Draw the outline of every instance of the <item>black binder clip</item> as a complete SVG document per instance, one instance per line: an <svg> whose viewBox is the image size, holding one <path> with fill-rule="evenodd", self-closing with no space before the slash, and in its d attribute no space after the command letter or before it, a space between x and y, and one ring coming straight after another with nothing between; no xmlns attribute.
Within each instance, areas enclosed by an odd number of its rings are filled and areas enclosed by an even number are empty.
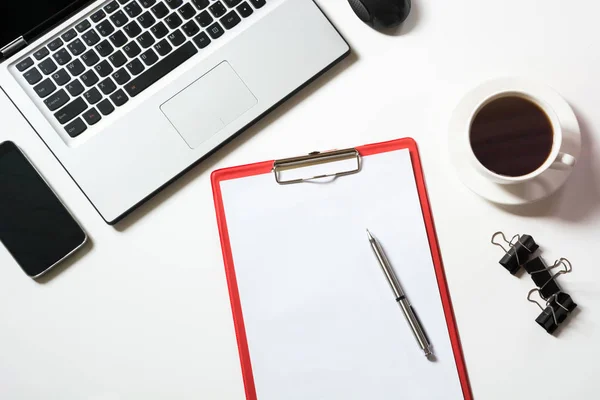
<svg viewBox="0 0 600 400"><path fill-rule="evenodd" d="M554 266L547 267L542 258L538 256L530 260L523 264L524 269L530 274L532 279L538 288L540 288L540 294L542 298L546 299L561 290L558 284L550 272L553 269L564 265L568 273L571 269L571 265L569 261L563 258L555 262Z"/></svg>
<svg viewBox="0 0 600 400"><path fill-rule="evenodd" d="M549 333L552 334L557 328L577 306L573 301L569 295L563 292L558 292L547 304L547 306L540 315L536 318L536 322Z"/></svg>
<svg viewBox="0 0 600 400"><path fill-rule="evenodd" d="M527 297L528 301L535 303L543 312L536 318L536 322L549 333L552 334L557 328L578 305L572 300L571 296L564 292L556 285L557 290L549 295L543 295L551 292L549 287L555 287L551 284L556 284L555 279L562 274L570 273L572 269L571 263L567 259L561 258L555 262L553 266L544 269L549 275L549 270L563 266L564 269L553 275L540 287L530 290ZM545 300L545 308L537 301L532 299L531 296L536 291L542 299ZM543 273L537 270L534 274L539 273L540 275Z"/></svg>
<svg viewBox="0 0 600 400"><path fill-rule="evenodd" d="M500 259L499 263L513 275L517 272L522 265L527 262L529 258L539 247L531 236L526 234L522 235L514 235L511 240L507 240L503 232L497 231L499 232L494 233L491 239L491 243L502 248L506 254ZM496 241L498 236L501 236L504 243Z"/></svg>

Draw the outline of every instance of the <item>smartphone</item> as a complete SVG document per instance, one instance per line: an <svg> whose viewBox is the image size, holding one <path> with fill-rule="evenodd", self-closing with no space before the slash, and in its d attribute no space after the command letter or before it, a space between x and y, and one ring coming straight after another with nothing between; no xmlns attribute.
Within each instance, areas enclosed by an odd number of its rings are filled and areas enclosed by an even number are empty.
<svg viewBox="0 0 600 400"><path fill-rule="evenodd" d="M87 235L78 223L24 154L14 143L7 141L0 144L0 241L28 276L36 278L41 276L84 245L87 240Z"/></svg>

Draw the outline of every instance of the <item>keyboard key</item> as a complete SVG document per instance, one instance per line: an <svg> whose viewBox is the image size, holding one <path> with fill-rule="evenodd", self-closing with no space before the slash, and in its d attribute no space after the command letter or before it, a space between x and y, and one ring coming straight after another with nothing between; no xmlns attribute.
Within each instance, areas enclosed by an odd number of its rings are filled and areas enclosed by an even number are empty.
<svg viewBox="0 0 600 400"><path fill-rule="evenodd" d="M242 0L223 0L228 7L231 8L232 8L238 5L241 1Z"/></svg>
<svg viewBox="0 0 600 400"><path fill-rule="evenodd" d="M36 86L34 87L34 91L37 93L40 98L44 98L51 94L56 88L55 84L48 78L47 78Z"/></svg>
<svg viewBox="0 0 600 400"><path fill-rule="evenodd" d="M155 19L149 11L147 11L141 15L136 19L143 28L148 28L154 24L156 20Z"/></svg>
<svg viewBox="0 0 600 400"><path fill-rule="evenodd" d="M224 5L219 1L210 6L209 9L216 19L224 15L227 11Z"/></svg>
<svg viewBox="0 0 600 400"><path fill-rule="evenodd" d="M49 50L45 47L39 49L32 55L38 60L40 60L47 56L49 54Z"/></svg>
<svg viewBox="0 0 600 400"><path fill-rule="evenodd" d="M88 67L90 67L97 63L99 59L98 55L92 50L90 50L81 57L81 58ZM75 61L67 66L67 67L74 76L81 74L85 68L83 66L80 61L76 60Z"/></svg>
<svg viewBox="0 0 600 400"><path fill-rule="evenodd" d="M123 65L127 62L127 59L123 53L119 50L112 54L109 58L110 61L115 68L117 68Z"/></svg>
<svg viewBox="0 0 600 400"><path fill-rule="evenodd" d="M109 38L114 46L116 47L120 47L124 45L127 41L128 40L124 33L122 31L118 31L109 37Z"/></svg>
<svg viewBox="0 0 600 400"><path fill-rule="evenodd" d="M174 45L172 46L178 46L183 43L186 39L182 32L179 30L175 30L177 31L174 31L170 34L168 36L169 41Z"/></svg>
<svg viewBox="0 0 600 400"><path fill-rule="evenodd" d="M99 42L100 41L100 37L98 35L95 30L91 29L83 34L82 37L83 41L89 46L93 46Z"/></svg>
<svg viewBox="0 0 600 400"><path fill-rule="evenodd" d="M252 14L254 12L253 11L252 7L245 1L236 8L242 17L246 18Z"/></svg>
<svg viewBox="0 0 600 400"><path fill-rule="evenodd" d="M89 21L87 20L83 20L75 26L75 29L80 33L84 32L85 31L91 27L91 25Z"/></svg>
<svg viewBox="0 0 600 400"><path fill-rule="evenodd" d="M145 67L144 66L138 59L133 59L130 63L126 64L126 66L129 71L132 75L137 75L144 71Z"/></svg>
<svg viewBox="0 0 600 400"><path fill-rule="evenodd" d="M156 51L160 56L164 56L169 53L172 49L172 47L166 39L163 39L158 43L153 46Z"/></svg>
<svg viewBox="0 0 600 400"><path fill-rule="evenodd" d="M90 108L89 110L85 111L82 115L82 116L85 121L90 126L95 124L101 120L101 116L99 112L94 108Z"/></svg>
<svg viewBox="0 0 600 400"><path fill-rule="evenodd" d="M141 5L145 8L146 8L150 7L156 3L156 0L140 0Z"/></svg>
<svg viewBox="0 0 600 400"><path fill-rule="evenodd" d="M61 124L65 124L73 119L86 110L88 106L83 99L80 97L65 106L53 115Z"/></svg>
<svg viewBox="0 0 600 400"><path fill-rule="evenodd" d="M84 87L83 86L79 80L75 79L65 86L70 95L74 97L79 95L80 94L84 91Z"/></svg>
<svg viewBox="0 0 600 400"><path fill-rule="evenodd" d="M92 88L83 94L83 97L87 100L89 104L94 104L98 102L102 99L102 95L100 93L96 88Z"/></svg>
<svg viewBox="0 0 600 400"><path fill-rule="evenodd" d="M113 1L104 7L104 11L109 14L110 14L117 10L119 7L118 3L115 1Z"/></svg>
<svg viewBox="0 0 600 400"><path fill-rule="evenodd" d="M147 48L151 46L155 43L155 40L153 36L148 32L144 32L143 34L137 37L137 41L142 47L143 48Z"/></svg>
<svg viewBox="0 0 600 400"><path fill-rule="evenodd" d="M99 61L99 57L93 49L90 49L90 50L81 56L81 60L89 67L94 65Z"/></svg>
<svg viewBox="0 0 600 400"><path fill-rule="evenodd" d="M116 86L115 84L110 77L99 83L98 87L102 92L103 94L107 95L111 93L116 90Z"/></svg>
<svg viewBox="0 0 600 400"><path fill-rule="evenodd" d="M155 17L160 19L166 16L169 12L168 8L166 7L164 3L160 2L151 8L151 11L154 13Z"/></svg>
<svg viewBox="0 0 600 400"><path fill-rule="evenodd" d="M251 4L256 8L260 8L266 4L265 0L250 0Z"/></svg>
<svg viewBox="0 0 600 400"><path fill-rule="evenodd" d="M133 38L139 35L142 31L142 30L138 24L134 20L127 25L123 28L123 31L131 38Z"/></svg>
<svg viewBox="0 0 600 400"><path fill-rule="evenodd" d="M123 11L120 10L110 17L110 19L116 27L120 27L125 25L129 20L128 18Z"/></svg>
<svg viewBox="0 0 600 400"><path fill-rule="evenodd" d="M109 20L105 20L100 23L96 26L96 30L104 37L105 37L111 34L116 30Z"/></svg>
<svg viewBox="0 0 600 400"><path fill-rule="evenodd" d="M194 21L190 21L183 25L182 24L182 29L187 36L189 37L193 36L198 33L200 29L197 24Z"/></svg>
<svg viewBox="0 0 600 400"><path fill-rule="evenodd" d="M67 45L68 48L74 56L77 56L85 51L86 48L84 44L80 39L77 39L71 43Z"/></svg>
<svg viewBox="0 0 600 400"><path fill-rule="evenodd" d="M186 4L179 8L178 11L181 16L185 19L189 19L193 17L196 13L196 11L192 5L188 3L186 3Z"/></svg>
<svg viewBox="0 0 600 400"><path fill-rule="evenodd" d="M231 29L237 25L241 20L237 13L233 10L228 13L220 20L223 26L227 29Z"/></svg>
<svg viewBox="0 0 600 400"><path fill-rule="evenodd" d="M158 57L155 52L151 49L148 49L146 52L142 53L140 57L143 62L148 66L152 65L158 61Z"/></svg>
<svg viewBox="0 0 600 400"><path fill-rule="evenodd" d="M76 31L73 29L69 29L68 31L64 33L61 37L65 42L69 42L74 39L77 35Z"/></svg>
<svg viewBox="0 0 600 400"><path fill-rule="evenodd" d="M207 7L210 3L210 1L208 0L192 0L192 1L196 7L200 10L202 10Z"/></svg>
<svg viewBox="0 0 600 400"><path fill-rule="evenodd" d="M52 74L52 77L56 83L60 86L64 85L65 84L70 81L71 77L70 76L65 69L61 69L56 72Z"/></svg>
<svg viewBox="0 0 600 400"><path fill-rule="evenodd" d="M69 100L69 97L65 91L62 89L47 98L44 102L50 111L54 111L66 104Z"/></svg>
<svg viewBox="0 0 600 400"><path fill-rule="evenodd" d="M199 14L199 15L195 17L195 19L202 28L206 27L209 25L213 22L213 17L207 12L209 11L204 11Z"/></svg>
<svg viewBox="0 0 600 400"><path fill-rule="evenodd" d="M74 76L77 76L84 72L85 68L81 61L76 59L77 60L74 60L66 66L68 71Z"/></svg>
<svg viewBox="0 0 600 400"><path fill-rule="evenodd" d="M214 24L207 28L207 31L213 39L216 39L222 36L224 32L223 28L220 26L218 22L215 22Z"/></svg>
<svg viewBox="0 0 600 400"><path fill-rule="evenodd" d="M105 99L96 105L98 109L102 115L106 116L112 113L115 109L109 99Z"/></svg>
<svg viewBox="0 0 600 400"><path fill-rule="evenodd" d="M124 87L130 97L134 97L166 75L198 52L197 48L190 42L186 43L161 60L154 66L125 85Z"/></svg>
<svg viewBox="0 0 600 400"><path fill-rule="evenodd" d="M17 67L18 71L22 72L33 65L33 61L29 56L18 63L16 65L16 69Z"/></svg>
<svg viewBox="0 0 600 400"><path fill-rule="evenodd" d="M42 75L41 74L37 68L34 67L29 70L23 74L23 76L26 80L28 83L32 85L37 83L42 79Z"/></svg>
<svg viewBox="0 0 600 400"><path fill-rule="evenodd" d="M182 5L183 4L183 0L165 0L166 4L172 9L176 9Z"/></svg>
<svg viewBox="0 0 600 400"><path fill-rule="evenodd" d="M161 22L159 22L150 29L151 31L157 39L160 39L167 35L169 31L167 27Z"/></svg>
<svg viewBox="0 0 600 400"><path fill-rule="evenodd" d="M124 84L131 79L131 77L127 71L123 68L119 69L119 70L112 74L112 78L118 83L116 84L122 85Z"/></svg>
<svg viewBox="0 0 600 400"><path fill-rule="evenodd" d="M56 38L47 45L49 50L51 51L55 51L56 50L61 46L63 45L63 41L59 38Z"/></svg>
<svg viewBox="0 0 600 400"><path fill-rule="evenodd" d="M97 23L106 17L106 13L102 10L98 10L98 11L91 15L90 18L92 22Z"/></svg>
<svg viewBox="0 0 600 400"><path fill-rule="evenodd" d="M134 18L138 16L138 15L142 13L142 10L138 3L134 0L126 5L124 8L125 12L130 16L128 17Z"/></svg>
<svg viewBox="0 0 600 400"><path fill-rule="evenodd" d="M93 70L88 70L88 71L81 75L80 78L83 83L86 87L90 87L96 84L99 80L98 76L97 76Z"/></svg>
<svg viewBox="0 0 600 400"><path fill-rule="evenodd" d="M56 64L53 62L51 58L47 58L38 65L38 66L42 72L46 75L48 75L55 71L57 68Z"/></svg>
<svg viewBox="0 0 600 400"><path fill-rule="evenodd" d="M136 42L132 41L125 46L124 45L123 50L128 57L132 58L140 54L141 50L139 46L138 46Z"/></svg>
<svg viewBox="0 0 600 400"><path fill-rule="evenodd" d="M118 0L119 4L123 5L130 1L131 0Z"/></svg>
<svg viewBox="0 0 600 400"><path fill-rule="evenodd" d="M72 58L66 48L62 48L55 53L53 55L54 60L59 64L57 65L64 65L69 62Z"/></svg>
<svg viewBox="0 0 600 400"><path fill-rule="evenodd" d="M127 96L123 90L119 89L114 93L110 96L110 98L115 105L119 107L123 105L128 101L128 97Z"/></svg>
<svg viewBox="0 0 600 400"><path fill-rule="evenodd" d="M211 41L207 34L204 32L202 32L193 38L194 43L201 49L202 49L209 45Z"/></svg>
<svg viewBox="0 0 600 400"><path fill-rule="evenodd" d="M113 68L111 66L108 62L109 61L103 60L105 61L102 61L94 67L95 71L97 72L100 77L105 77L109 75L109 74L113 72Z"/></svg>
<svg viewBox="0 0 600 400"><path fill-rule="evenodd" d="M105 57L112 53L114 50L113 46L107 41L109 40L104 40L94 47L101 57Z"/></svg>
<svg viewBox="0 0 600 400"><path fill-rule="evenodd" d="M64 69L65 68L61 68L61 69L57 71L52 74L52 78L57 85L61 86L70 81L72 79L71 78Z"/></svg>
<svg viewBox="0 0 600 400"><path fill-rule="evenodd" d="M164 21L171 29L174 29L181 25L183 21L182 20L179 15L175 12L174 12L167 16Z"/></svg>
<svg viewBox="0 0 600 400"><path fill-rule="evenodd" d="M81 118L76 118L74 121L65 126L65 129L69 136L73 138L77 137L87 129L86 125Z"/></svg>

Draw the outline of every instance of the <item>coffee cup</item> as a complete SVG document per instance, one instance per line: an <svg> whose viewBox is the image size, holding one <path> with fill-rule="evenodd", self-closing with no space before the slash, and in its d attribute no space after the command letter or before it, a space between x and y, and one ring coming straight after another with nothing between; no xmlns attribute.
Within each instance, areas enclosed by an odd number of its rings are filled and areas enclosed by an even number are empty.
<svg viewBox="0 0 600 400"><path fill-rule="evenodd" d="M549 169L568 169L573 167L576 161L575 157L563 151L563 131L558 116L551 106L541 99L524 92L512 90L494 93L479 103L473 110L468 121L465 140L468 149L467 154L473 167L482 175L491 181L501 184L515 184L532 180Z"/></svg>

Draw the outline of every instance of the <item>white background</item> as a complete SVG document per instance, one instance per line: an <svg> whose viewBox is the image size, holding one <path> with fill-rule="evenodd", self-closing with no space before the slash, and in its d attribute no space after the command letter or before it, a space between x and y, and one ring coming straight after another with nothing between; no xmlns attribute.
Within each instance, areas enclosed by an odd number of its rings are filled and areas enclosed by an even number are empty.
<svg viewBox="0 0 600 400"><path fill-rule="evenodd" d="M443 258L474 395L479 399L536 398L596 398L599 389L597 360L600 353L600 277L598 245L600 237L600 111L600 36L597 31L600 6L591 1L527 0L482 1L478 0L414 0L412 15L397 36L378 33L359 21L344 0L318 2L355 51L350 57L135 212L115 229L106 225L53 156L5 98L0 96L1 121L0 140L11 139L22 147L87 230L93 243L39 284L26 277L5 250L0 250L0 399L206 399L243 400L244 395L210 187L210 172L217 168L412 135L419 144ZM502 76L523 76L552 86L573 106L582 128L584 152L566 186L552 197L535 205L506 209L485 202L462 185L449 164L445 144L450 114L462 96L472 87L485 80ZM567 256L575 270L561 282L581 307L556 338L547 334L533 321L540 311L524 298L532 283L528 276L514 277L497 264L502 252L488 243L495 230L533 234L548 260Z"/></svg>

